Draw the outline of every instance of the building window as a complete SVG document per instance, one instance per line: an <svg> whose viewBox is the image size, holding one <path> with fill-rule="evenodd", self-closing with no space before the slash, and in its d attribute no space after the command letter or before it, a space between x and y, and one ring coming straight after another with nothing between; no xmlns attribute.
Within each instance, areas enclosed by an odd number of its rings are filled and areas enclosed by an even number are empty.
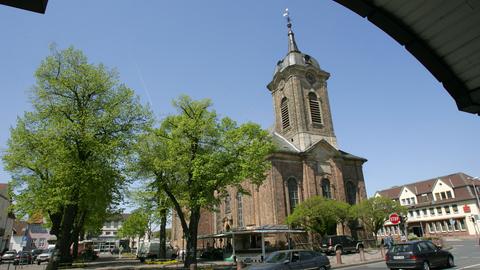
<svg viewBox="0 0 480 270"><path fill-rule="evenodd" d="M407 204L405 199L401 199L402 204L401 202L402 205L406 205Z"/></svg>
<svg viewBox="0 0 480 270"><path fill-rule="evenodd" d="M352 205L356 204L356 191L357 193L356 186L350 181L349 180L346 184L346 192L347 202Z"/></svg>
<svg viewBox="0 0 480 270"><path fill-rule="evenodd" d="M426 216L427 216L427 209L422 209L423 215Z"/></svg>
<svg viewBox="0 0 480 270"><path fill-rule="evenodd" d="M410 217L414 217L414 215L413 211L409 211L409 215Z"/></svg>
<svg viewBox="0 0 480 270"><path fill-rule="evenodd" d="M228 193L225 198L225 214L230 214L231 212L231 199Z"/></svg>
<svg viewBox="0 0 480 270"><path fill-rule="evenodd" d="M447 199L447 197L445 192L441 192L441 199L443 200Z"/></svg>
<svg viewBox="0 0 480 270"><path fill-rule="evenodd" d="M407 198L406 200L406 204L409 205L411 204L410 198Z"/></svg>
<svg viewBox="0 0 480 270"><path fill-rule="evenodd" d="M415 210L417 217L420 217L421 215L420 210Z"/></svg>
<svg viewBox="0 0 480 270"><path fill-rule="evenodd" d="M442 211L442 207L436 207L438 215L442 215L443 214Z"/></svg>
<svg viewBox="0 0 480 270"><path fill-rule="evenodd" d="M237 198L237 226L239 227L243 227L243 208L242 195L239 191L237 194L236 200Z"/></svg>
<svg viewBox="0 0 480 270"><path fill-rule="evenodd" d="M455 203L453 206L452 204L452 209L454 214L457 214L458 212L458 207Z"/></svg>
<svg viewBox="0 0 480 270"><path fill-rule="evenodd" d="M465 231L465 223L464 219L459 219L461 220L458 220L460 226L460 230L463 231Z"/></svg>
<svg viewBox="0 0 480 270"><path fill-rule="evenodd" d="M298 184L296 179L294 178L289 178L287 182L288 191L290 207L290 213L293 213L294 209L295 208L299 201L298 196Z"/></svg>
<svg viewBox="0 0 480 270"><path fill-rule="evenodd" d="M431 232L434 233L436 232L436 227L434 222L433 222L429 225L431 225L431 230L432 228Z"/></svg>
<svg viewBox="0 0 480 270"><path fill-rule="evenodd" d="M284 97L281 102L281 112L282 128L285 129L289 128L290 126L289 118L288 103L288 99L285 97Z"/></svg>
<svg viewBox="0 0 480 270"><path fill-rule="evenodd" d="M109 231L105 232L105 235L110 235L111 233L112 232Z"/></svg>
<svg viewBox="0 0 480 270"><path fill-rule="evenodd" d="M311 116L311 120L313 124L321 124L322 122L320 109L319 102L315 93L311 92L308 96L309 100L310 110Z"/></svg>
<svg viewBox="0 0 480 270"><path fill-rule="evenodd" d="M435 216L435 213L434 208L429 208L430 216Z"/></svg>
<svg viewBox="0 0 480 270"><path fill-rule="evenodd" d="M330 181L327 179L323 179L322 182L322 193L323 197L330 199L332 198L330 187Z"/></svg>
<svg viewBox="0 0 480 270"><path fill-rule="evenodd" d="M447 191L446 194L448 199L453 198L451 191Z"/></svg>
<svg viewBox="0 0 480 270"><path fill-rule="evenodd" d="M446 205L448 206L444 206L445 213L447 214L447 215L451 213L450 208L450 206Z"/></svg>
<svg viewBox="0 0 480 270"><path fill-rule="evenodd" d="M459 225L459 221L457 220L455 220L454 225L454 227L455 231L459 231L460 229Z"/></svg>
<svg viewBox="0 0 480 270"><path fill-rule="evenodd" d="M437 232L439 232L444 231L444 230L440 221L437 221L436 224Z"/></svg>

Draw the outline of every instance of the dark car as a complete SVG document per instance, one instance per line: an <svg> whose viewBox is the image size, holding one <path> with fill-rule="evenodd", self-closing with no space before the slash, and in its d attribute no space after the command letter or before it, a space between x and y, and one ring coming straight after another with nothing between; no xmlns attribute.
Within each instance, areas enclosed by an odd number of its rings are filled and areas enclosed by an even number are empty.
<svg viewBox="0 0 480 270"><path fill-rule="evenodd" d="M387 253L385 258L388 269L416 269L429 270L434 267L444 266L449 267L454 267L454 257L450 252L443 250L439 247L434 245L431 241L410 241L412 242L401 243L393 245L391 249Z"/></svg>
<svg viewBox="0 0 480 270"><path fill-rule="evenodd" d="M208 260L224 260L223 249L217 248L213 249L212 247L212 249L208 249L202 252L200 256L200 258Z"/></svg>
<svg viewBox="0 0 480 270"><path fill-rule="evenodd" d="M32 255L32 260L35 261L36 261L37 256L45 252L45 250L43 249L34 249L31 251Z"/></svg>
<svg viewBox="0 0 480 270"><path fill-rule="evenodd" d="M23 264L32 264L33 262L32 254L30 252L26 251L19 251L15 257L14 261L14 265Z"/></svg>
<svg viewBox="0 0 480 270"><path fill-rule="evenodd" d="M338 249L341 253L352 252L358 252L360 248L363 248L363 242L354 239L350 236L344 235L336 235L334 236L327 236L323 237L320 249L323 252L327 254L334 254Z"/></svg>
<svg viewBox="0 0 480 270"><path fill-rule="evenodd" d="M293 270L308 269L325 270L330 269L330 263L328 258L324 255L320 253L314 251L306 250L285 250L274 252L267 256L265 263L252 265L247 267L247 270Z"/></svg>

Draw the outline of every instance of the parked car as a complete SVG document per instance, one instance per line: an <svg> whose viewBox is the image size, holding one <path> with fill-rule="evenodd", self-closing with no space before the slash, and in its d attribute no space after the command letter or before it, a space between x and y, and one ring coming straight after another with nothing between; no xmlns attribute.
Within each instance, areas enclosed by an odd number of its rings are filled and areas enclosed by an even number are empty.
<svg viewBox="0 0 480 270"><path fill-rule="evenodd" d="M385 258L388 269L416 269L429 270L434 267L444 266L449 267L454 267L454 258L451 253L436 246L430 241L410 241L412 242L401 243L393 245L391 249L387 253Z"/></svg>
<svg viewBox="0 0 480 270"><path fill-rule="evenodd" d="M16 251L9 250L8 252L7 250L1 258L1 261L2 263L12 261L14 261L16 254L17 254Z"/></svg>
<svg viewBox="0 0 480 270"><path fill-rule="evenodd" d="M32 256L31 252L27 251L19 251L15 257L14 261L14 265L25 264L32 264L33 262Z"/></svg>
<svg viewBox="0 0 480 270"><path fill-rule="evenodd" d="M360 248L364 248L363 242L354 239L350 236L344 235L337 235L333 236L327 236L323 237L320 250L327 254L334 254L338 249L341 253L352 252L358 252Z"/></svg>
<svg viewBox="0 0 480 270"><path fill-rule="evenodd" d="M36 261L37 256L45 252L45 250L43 249L34 249L31 251L32 255L32 260L35 261Z"/></svg>
<svg viewBox="0 0 480 270"><path fill-rule="evenodd" d="M219 248L211 248L213 249L208 249L203 251L200 256L200 258L208 260L224 260L223 249Z"/></svg>
<svg viewBox="0 0 480 270"><path fill-rule="evenodd" d="M44 253L38 255L36 259L36 263L39 265L43 262L48 262L52 256L53 252L53 249L47 249L49 250L45 250Z"/></svg>
<svg viewBox="0 0 480 270"><path fill-rule="evenodd" d="M154 241L150 242L145 242L141 243L139 248L137 251L137 258L142 262L143 262L147 259L156 259L158 256L160 252L160 243L157 241ZM170 245L166 245L166 258L163 259L174 259L176 256L175 251Z"/></svg>
<svg viewBox="0 0 480 270"><path fill-rule="evenodd" d="M330 269L330 263L328 258L324 255L320 253L314 251L306 250L283 250L274 252L267 256L264 263L260 264L255 264L247 267L247 270L291 270L309 269L324 270Z"/></svg>

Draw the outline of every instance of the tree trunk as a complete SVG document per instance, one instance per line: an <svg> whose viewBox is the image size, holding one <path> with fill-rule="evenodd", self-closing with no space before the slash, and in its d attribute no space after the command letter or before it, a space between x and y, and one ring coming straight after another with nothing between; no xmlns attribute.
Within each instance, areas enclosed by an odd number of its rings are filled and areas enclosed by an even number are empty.
<svg viewBox="0 0 480 270"><path fill-rule="evenodd" d="M72 237L73 244L72 253L73 259L76 259L78 256L78 245L80 233L83 229L84 221L85 221L86 213L85 211L81 211L80 217L79 217L77 222L74 225Z"/></svg>
<svg viewBox="0 0 480 270"><path fill-rule="evenodd" d="M197 247L198 226L200 217L200 207L196 207L191 210L191 214L190 218L188 231L185 234L187 246L186 251L186 256L185 260L184 265L185 268L189 268L191 264L192 264L196 265L197 261L196 259Z"/></svg>
<svg viewBox="0 0 480 270"><path fill-rule="evenodd" d="M160 234L159 232L160 253L160 258L170 259L171 258L166 258L166 230L167 216L167 212L165 209L161 211Z"/></svg>
<svg viewBox="0 0 480 270"><path fill-rule="evenodd" d="M59 262L62 264L68 264L72 262L72 257L70 251L70 247L72 243L72 236L75 218L77 213L78 206L75 204L68 204L65 208L62 220L60 235L59 239L57 239L57 247L59 251Z"/></svg>

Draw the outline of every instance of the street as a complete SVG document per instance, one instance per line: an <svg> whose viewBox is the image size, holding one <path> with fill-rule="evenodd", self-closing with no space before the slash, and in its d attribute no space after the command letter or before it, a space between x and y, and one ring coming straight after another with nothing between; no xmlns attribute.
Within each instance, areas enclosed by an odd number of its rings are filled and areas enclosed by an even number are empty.
<svg viewBox="0 0 480 270"><path fill-rule="evenodd" d="M449 245L453 247L450 251L454 256L455 260L455 267L449 269L480 269L480 248L478 244L477 240L460 240L449 242ZM375 269L387 269L385 262L380 262L371 264L341 268L347 270L361 270L368 269L366 270Z"/></svg>

